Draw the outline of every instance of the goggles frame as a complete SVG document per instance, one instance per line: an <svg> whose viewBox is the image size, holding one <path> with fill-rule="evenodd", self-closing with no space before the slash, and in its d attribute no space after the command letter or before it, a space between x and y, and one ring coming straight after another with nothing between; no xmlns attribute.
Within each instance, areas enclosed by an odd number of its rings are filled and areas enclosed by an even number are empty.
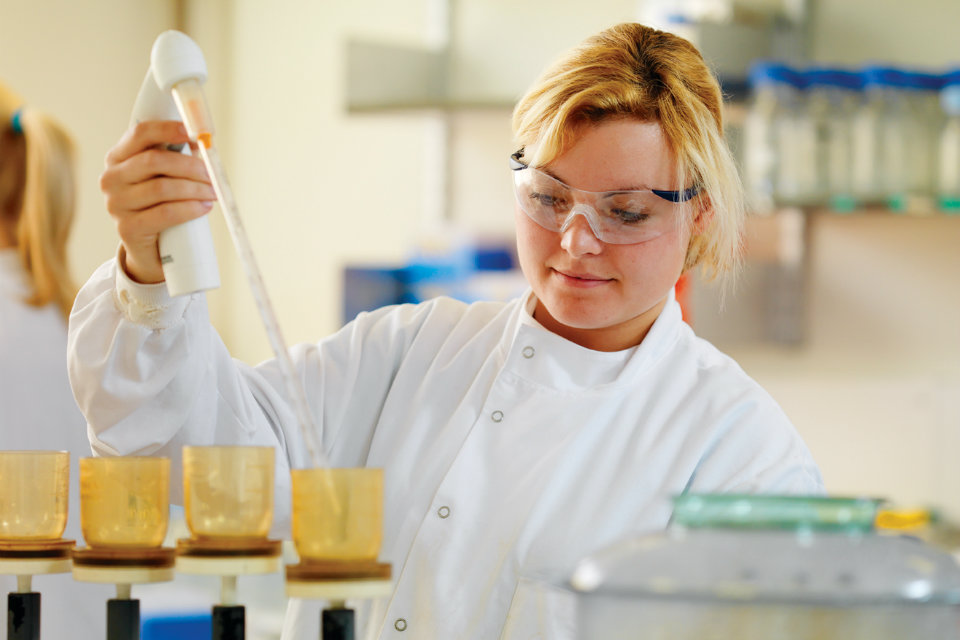
<svg viewBox="0 0 960 640"><path fill-rule="evenodd" d="M613 217L602 215L592 204L576 203L569 207L561 223L556 219L550 219L541 212L531 212L525 204L520 192L521 187L519 174L515 174L514 183L515 196L521 210L537 224L549 230L563 233L568 229L577 215L582 215L586 220L594 235L603 242L610 244L637 244L660 236L665 231L651 231L648 236L633 230L625 235L618 234L617 223ZM610 192L617 195L650 193L667 202L678 204L687 202L697 195L700 189L699 185L694 185L686 189L674 191L670 190L627 190ZM511 171L517 172L529 169L550 179L572 194L587 194L596 200L602 192L594 192L573 188L552 176L529 166L521 160L524 152L524 147L510 155L509 164ZM630 229L624 224L624 229Z"/></svg>

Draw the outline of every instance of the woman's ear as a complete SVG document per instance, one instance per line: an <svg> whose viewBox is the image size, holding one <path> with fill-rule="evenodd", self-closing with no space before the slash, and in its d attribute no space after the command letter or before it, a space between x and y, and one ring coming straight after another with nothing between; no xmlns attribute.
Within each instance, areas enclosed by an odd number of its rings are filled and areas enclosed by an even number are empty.
<svg viewBox="0 0 960 640"><path fill-rule="evenodd" d="M694 210L691 227L692 235L698 235L704 233L713 220L714 212L712 201L707 193L696 198L694 205Z"/></svg>

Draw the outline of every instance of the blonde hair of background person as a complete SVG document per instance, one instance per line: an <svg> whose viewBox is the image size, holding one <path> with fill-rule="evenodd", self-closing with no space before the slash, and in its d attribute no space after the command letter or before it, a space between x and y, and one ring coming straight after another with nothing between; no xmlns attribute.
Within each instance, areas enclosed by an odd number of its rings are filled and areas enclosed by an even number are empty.
<svg viewBox="0 0 960 640"><path fill-rule="evenodd" d="M51 117L23 105L23 101L4 85L0 84L0 204L0 247L16 247L24 270L28 276L32 290L25 302L38 308L54 302L59 309L65 321L68 317L77 289L69 273L67 261L67 245L75 209L74 144L69 134Z"/></svg>
<svg viewBox="0 0 960 640"><path fill-rule="evenodd" d="M699 265L709 278L734 276L740 261L742 232L744 221L744 197L734 159L723 137L722 95L718 84L697 49L685 39L635 23L618 24L584 41L543 73L517 105L512 116L515 141L522 147L536 147L529 166L542 167L559 157L577 141L583 126L622 117L659 123L675 155L679 185L695 184L700 187L697 212L707 219L696 229L688 245L684 271ZM688 208L683 210L689 217L697 218Z"/></svg>

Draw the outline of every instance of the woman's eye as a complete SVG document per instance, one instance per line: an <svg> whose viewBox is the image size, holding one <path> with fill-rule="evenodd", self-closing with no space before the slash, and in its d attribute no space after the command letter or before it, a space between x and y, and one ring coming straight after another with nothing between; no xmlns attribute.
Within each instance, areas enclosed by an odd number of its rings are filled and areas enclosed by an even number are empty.
<svg viewBox="0 0 960 640"><path fill-rule="evenodd" d="M650 214L639 211L635 211L624 209L614 208L609 211L619 222L629 224L638 224L643 222L650 218Z"/></svg>
<svg viewBox="0 0 960 640"><path fill-rule="evenodd" d="M534 192L529 196L540 205L547 207L557 207L562 204L562 200L558 197L544 193Z"/></svg>

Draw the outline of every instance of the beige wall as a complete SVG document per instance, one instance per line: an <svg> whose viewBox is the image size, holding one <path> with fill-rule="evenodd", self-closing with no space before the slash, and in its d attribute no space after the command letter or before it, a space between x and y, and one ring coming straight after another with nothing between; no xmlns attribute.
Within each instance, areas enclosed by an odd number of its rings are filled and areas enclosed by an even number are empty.
<svg viewBox="0 0 960 640"><path fill-rule="evenodd" d="M421 3L380 1L358 3L276 2L265 12L263 2L237 0L233 5L233 58L229 72L233 80L231 141L235 150L228 168L252 243L289 342L312 340L337 328L340 322L340 269L346 260L397 260L402 257L421 205L424 158L423 117L415 116L348 117L344 111L343 49L347 35L366 34L402 42L420 42L426 37L425 10ZM234 291L229 307L233 322L222 331L237 356L255 362L270 353L240 269L230 267L232 275L224 284Z"/></svg>
<svg viewBox="0 0 960 640"><path fill-rule="evenodd" d="M812 55L815 60L848 64L857 64L866 61L890 61L908 65L931 65L960 64L960 50L957 46L956 26L960 21L960 3L950 0L922 0L911 2L899 0L812 0L815 27L811 37Z"/></svg>

